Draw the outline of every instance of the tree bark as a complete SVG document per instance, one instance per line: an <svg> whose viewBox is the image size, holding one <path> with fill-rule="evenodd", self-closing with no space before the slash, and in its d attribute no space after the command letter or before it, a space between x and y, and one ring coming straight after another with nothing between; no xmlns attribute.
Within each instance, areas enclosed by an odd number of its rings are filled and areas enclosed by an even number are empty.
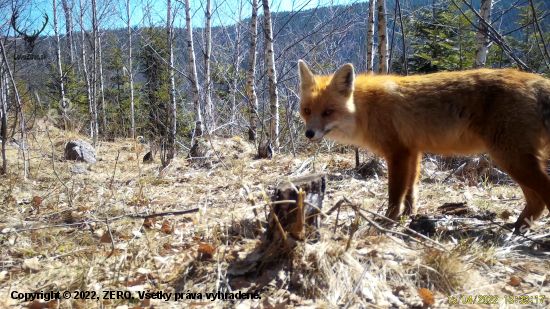
<svg viewBox="0 0 550 309"><path fill-rule="evenodd" d="M64 12L66 24L66 30L67 36L69 43L69 64L73 64L74 62L74 44L75 46L74 38L72 34L73 28L72 11L74 3L72 0L71 0L71 4L70 7L67 0L62 0L62 5Z"/></svg>
<svg viewBox="0 0 550 309"><path fill-rule="evenodd" d="M20 148L22 152L23 160L23 175L25 181L28 177L28 156L26 152L28 147L25 139L25 117L19 94L16 83L10 68L9 69L9 65L4 45L2 40L0 40L0 51L2 55L5 66L13 88L18 110L21 118L20 123Z"/></svg>
<svg viewBox="0 0 550 309"><path fill-rule="evenodd" d="M97 9L96 0L91 0L92 8L92 21L93 51L93 60L92 83L92 92L93 106L94 110L93 114L95 126L94 129L95 129L93 141L93 146L96 147L99 133L99 126L97 106L97 98L98 66L98 26Z"/></svg>
<svg viewBox="0 0 550 309"><path fill-rule="evenodd" d="M58 30L57 9L57 5L56 0L52 0L53 16L54 27L54 31L56 42L56 56L57 66L59 77L60 96L61 100L59 106L60 110L62 111L62 115L64 123L64 129L67 130L69 129L67 120L67 116L65 114L66 108L68 107L66 102L63 78L63 74L61 54L61 48L59 34Z"/></svg>
<svg viewBox="0 0 550 309"><path fill-rule="evenodd" d="M203 128L201 110L199 98L199 87L196 67L195 58L195 54L193 45L193 41L191 19L190 4L190 0L185 0L186 23L187 31L187 43L189 62L190 77L191 79L193 95L194 104L195 120L195 136L202 136Z"/></svg>
<svg viewBox="0 0 550 309"><path fill-rule="evenodd" d="M258 0L252 0L252 11L250 27L250 44L248 68L247 74L246 87L250 103L249 108L249 122L250 124L248 132L248 136L250 141L256 141L256 118L258 107L258 103L255 86L255 77L256 55L257 33L257 16Z"/></svg>
<svg viewBox="0 0 550 309"><path fill-rule="evenodd" d="M479 29L476 36L476 44L475 59L473 67L476 68L480 68L485 66L486 61L489 42L490 42L487 35L488 30L486 25L487 24L480 20L478 22L478 27ZM481 5L480 14L483 19L489 23L491 22L492 0L481 0Z"/></svg>
<svg viewBox="0 0 550 309"><path fill-rule="evenodd" d="M130 106L131 128L130 133L132 139L135 139L135 125L134 102L134 89L133 85L132 52L132 39L130 19L130 0L127 0L127 8L126 6L127 12L127 30L129 42L128 59L128 67L130 98Z"/></svg>
<svg viewBox="0 0 550 309"><path fill-rule="evenodd" d="M167 119L169 119L169 126L170 130L168 142L169 146L168 156L167 160L172 160L174 156L174 151L176 136L177 114L177 110L175 94L175 80L173 66L173 39L172 16L172 11L171 0L167 0L167 32L169 51L169 67L170 89L170 102L169 107L170 113L167 113Z"/></svg>
<svg viewBox="0 0 550 309"><path fill-rule="evenodd" d="M98 30L98 58L99 72L100 92L101 98L102 120L102 125L104 137L106 135L108 130L107 126L106 111L105 97L104 90L104 80L102 62L102 51L101 36Z"/></svg>
<svg viewBox="0 0 550 309"><path fill-rule="evenodd" d="M270 128L270 138L275 152L277 152L279 147L279 107L277 87L277 77L275 65L273 42L273 33L269 3L269 0L262 0L264 15L264 25L266 48L267 67L269 82L270 106L271 113Z"/></svg>
<svg viewBox="0 0 550 309"><path fill-rule="evenodd" d="M211 72L210 68L211 46L211 0L206 0L205 23L205 51L204 55L205 75L204 88L205 102L207 129L209 134L215 129L214 110L212 105L210 83L211 85Z"/></svg>
<svg viewBox="0 0 550 309"><path fill-rule="evenodd" d="M387 24L386 15L385 0L377 0L378 18L378 42L379 46L378 48L379 52L378 67L379 74L382 75L388 74L388 45Z"/></svg>
<svg viewBox="0 0 550 309"><path fill-rule="evenodd" d="M374 21L375 1L377 0L369 0L369 8L367 24L367 51L366 64L367 72L374 72L374 41L375 19Z"/></svg>
<svg viewBox="0 0 550 309"><path fill-rule="evenodd" d="M81 53L83 68L84 78L86 83L87 97L89 104L90 133L92 139L95 139L95 135L96 130L93 128L97 127L97 123L94 119L94 103L93 101L89 74L86 61L86 50L84 24L83 18L84 12L84 8L82 5L82 0L79 0L80 12L81 41Z"/></svg>

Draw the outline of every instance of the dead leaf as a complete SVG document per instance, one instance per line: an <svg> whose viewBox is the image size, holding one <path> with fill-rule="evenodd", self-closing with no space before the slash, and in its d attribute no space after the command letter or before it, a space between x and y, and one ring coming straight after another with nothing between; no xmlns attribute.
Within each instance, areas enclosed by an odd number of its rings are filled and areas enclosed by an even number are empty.
<svg viewBox="0 0 550 309"><path fill-rule="evenodd" d="M199 246L198 253L205 254L209 254L213 255L215 252L215 248L212 246L206 243L199 242Z"/></svg>
<svg viewBox="0 0 550 309"><path fill-rule="evenodd" d="M32 203L33 207L38 207L40 206L42 202L42 198L38 196L34 196L32 200Z"/></svg>
<svg viewBox="0 0 550 309"><path fill-rule="evenodd" d="M147 307L151 305L150 302L151 304L151 300L149 299L144 299L141 304L142 307Z"/></svg>
<svg viewBox="0 0 550 309"><path fill-rule="evenodd" d="M108 251L104 254L107 256L111 256L109 255L116 256L120 255L120 252L119 251L115 249L116 250L110 251ZM111 253L112 251L112 255Z"/></svg>
<svg viewBox="0 0 550 309"><path fill-rule="evenodd" d="M433 293L429 290L425 288L422 288L418 290L418 292L420 296L426 305L431 306L433 306L435 299Z"/></svg>
<svg viewBox="0 0 550 309"><path fill-rule="evenodd" d="M90 209L89 207L81 206L80 205L77 209L77 211L86 211Z"/></svg>
<svg viewBox="0 0 550 309"><path fill-rule="evenodd" d="M503 221L507 221L512 215L512 213L510 211L506 210L501 213L500 217Z"/></svg>
<svg viewBox="0 0 550 309"><path fill-rule="evenodd" d="M124 286L129 287L135 286L143 284L144 280L140 278L137 279L133 281L129 281L125 283L123 283Z"/></svg>
<svg viewBox="0 0 550 309"><path fill-rule="evenodd" d="M169 243L165 243L163 246L164 249L168 250L172 249L172 247Z"/></svg>
<svg viewBox="0 0 550 309"><path fill-rule="evenodd" d="M145 220L143 225L148 228L153 228L156 223L157 219L158 218L149 218L145 219Z"/></svg>
<svg viewBox="0 0 550 309"><path fill-rule="evenodd" d="M173 232L173 228L172 228L167 220L164 220L162 224L161 231L162 232L166 234L172 234Z"/></svg>
<svg viewBox="0 0 550 309"><path fill-rule="evenodd" d="M517 276L512 276L510 280L509 279L508 284L515 287L520 286L522 279Z"/></svg>
<svg viewBox="0 0 550 309"><path fill-rule="evenodd" d="M131 238L121 233L118 235L120 239L126 240L130 240Z"/></svg>
<svg viewBox="0 0 550 309"><path fill-rule="evenodd" d="M112 240L109 233L103 233L103 236L102 234L100 242L103 243L111 243L112 241Z"/></svg>

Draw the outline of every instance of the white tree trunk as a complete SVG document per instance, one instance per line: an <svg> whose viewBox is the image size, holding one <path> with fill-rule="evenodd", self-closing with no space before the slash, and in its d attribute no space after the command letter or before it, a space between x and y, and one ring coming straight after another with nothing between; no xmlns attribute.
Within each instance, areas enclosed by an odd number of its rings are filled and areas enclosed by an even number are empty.
<svg viewBox="0 0 550 309"><path fill-rule="evenodd" d="M97 127L97 123L94 119L94 104L92 96L89 73L87 68L86 57L86 50L84 24L83 18L84 12L84 8L82 5L82 0L79 0L80 12L80 17L81 39L81 53L83 68L84 77L86 84L87 93L87 97L89 104L90 131L90 135L92 139L95 139L96 133L95 127Z"/></svg>
<svg viewBox="0 0 550 309"><path fill-rule="evenodd" d="M74 39L72 34L73 28L72 11L74 3L74 2L71 1L71 3L70 7L67 1L68 0L62 0L62 5L64 12L66 24L66 28L67 36L69 43L69 58L70 64L74 63Z"/></svg>
<svg viewBox="0 0 550 309"><path fill-rule="evenodd" d="M366 60L367 72L373 72L374 68L374 38L375 22L374 18L375 4L375 0L369 0L369 8L367 24L367 55Z"/></svg>
<svg viewBox="0 0 550 309"><path fill-rule="evenodd" d="M247 76L246 84L246 88L250 103L249 112L249 117L250 125L248 135L250 141L256 141L256 116L258 107L258 103L255 86L255 77L256 55L257 33L257 16L258 0L252 0L252 11L250 27L250 43L249 58Z"/></svg>
<svg viewBox="0 0 550 309"><path fill-rule="evenodd" d="M59 34L58 30L57 11L57 5L56 0L52 0L53 15L54 23L54 32L56 40L56 56L58 72L60 80L59 81L60 93L61 101L59 106L62 111L62 115L64 122L65 130L69 130L66 117L65 112L67 106L65 106L66 102L64 86L63 77L62 63L61 56L61 48Z"/></svg>
<svg viewBox="0 0 550 309"><path fill-rule="evenodd" d="M214 113L211 97L211 91L210 87L211 81L210 63L211 51L211 0L206 0L205 23L205 51L204 56L205 68L205 72L204 91L205 99L206 119L208 127L209 135L215 128Z"/></svg>
<svg viewBox="0 0 550 309"><path fill-rule="evenodd" d="M235 41L234 48L233 69L234 73L233 75L232 86L230 90L231 94L231 129L230 133L233 134L234 133L233 129L235 126L236 117L237 109L237 99L239 78L239 74L238 74L241 61L240 54L241 32L242 13L243 7L243 1L239 0L239 4L238 21L235 25Z"/></svg>
<svg viewBox="0 0 550 309"><path fill-rule="evenodd" d="M25 116L22 107L21 101L15 80L9 66L8 60L2 40L0 40L0 52L2 56L4 64L11 82L13 88L18 110L21 118L20 123L20 148L22 152L23 160L23 175L25 181L28 177L28 161L29 157L27 152L28 148L26 140L25 130L26 126L25 121Z"/></svg>
<svg viewBox="0 0 550 309"><path fill-rule="evenodd" d="M129 42L128 61L128 69L130 93L130 110L131 116L130 114L131 120L131 136L133 140L135 137L135 127L134 104L134 89L133 85L132 54L132 39L130 19L130 0L127 0L126 6L127 10L127 29Z"/></svg>
<svg viewBox="0 0 550 309"><path fill-rule="evenodd" d="M171 0L167 0L167 29L169 52L169 67L170 89L170 100L169 107L170 113L167 117L167 119L170 119L169 148L170 150L168 159L172 159L174 155L174 149L176 137L177 124L176 120L177 116L177 110L175 94L175 81L173 65L174 64L173 57L173 39L172 16L172 11Z"/></svg>
<svg viewBox="0 0 550 309"><path fill-rule="evenodd" d="M105 102L104 87L103 69L102 64L102 52L101 37L99 34L99 30L98 33L98 59L99 71L100 91L101 99L102 113L102 117L103 135L107 134L107 131L106 108Z"/></svg>
<svg viewBox="0 0 550 309"><path fill-rule="evenodd" d="M94 147L96 146L98 138L99 132L99 127L97 107L97 89L98 73L97 75L98 67L97 63L98 57L98 44L97 21L97 11L96 0L91 0L92 8L92 19L93 49L93 59L92 84L92 93L93 109L94 109L93 113L95 128L93 143Z"/></svg>
<svg viewBox="0 0 550 309"><path fill-rule="evenodd" d="M272 145L274 150L277 151L279 146L278 144L279 134L279 106L277 88L277 78L275 64L273 45L273 34L270 9L269 4L269 0L262 0L265 24L264 25L265 32L266 50L267 66L269 81L270 105L271 111L270 132Z"/></svg>
<svg viewBox="0 0 550 309"><path fill-rule="evenodd" d="M377 0L378 18L378 48L379 52L378 67L379 74L382 75L388 74L388 60L389 56L388 51L388 43L387 26L385 0Z"/></svg>
<svg viewBox="0 0 550 309"><path fill-rule="evenodd" d="M191 23L190 0L185 0L186 21L187 33L187 44L189 59L189 65L190 75L192 86L194 104L195 120L196 124L195 129L195 136L201 136L203 131L202 119L201 110L199 99L199 87L196 66L195 60L195 56L193 44L192 27Z"/></svg>
<svg viewBox="0 0 550 309"><path fill-rule="evenodd" d="M489 43L490 42L486 34L487 30L486 24L479 20L478 23L478 27L479 29L476 38L476 42L475 61L473 67L476 68L484 67L486 62L487 55ZM489 23L491 23L492 0L481 0L481 5L480 14L483 19Z"/></svg>

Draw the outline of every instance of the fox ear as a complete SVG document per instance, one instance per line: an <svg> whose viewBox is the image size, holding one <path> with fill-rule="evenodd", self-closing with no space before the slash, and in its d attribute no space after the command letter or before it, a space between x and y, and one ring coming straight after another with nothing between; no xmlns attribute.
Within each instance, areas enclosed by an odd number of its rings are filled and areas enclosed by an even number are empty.
<svg viewBox="0 0 550 309"><path fill-rule="evenodd" d="M304 60L299 60L298 63L299 68L300 86L301 89L308 89L312 87L315 83L315 78L313 74L309 69L307 65Z"/></svg>
<svg viewBox="0 0 550 309"><path fill-rule="evenodd" d="M335 89L343 94L348 95L352 93L354 89L354 85L355 75L353 66L350 62L342 66L334 75L331 81L331 85L337 88Z"/></svg>

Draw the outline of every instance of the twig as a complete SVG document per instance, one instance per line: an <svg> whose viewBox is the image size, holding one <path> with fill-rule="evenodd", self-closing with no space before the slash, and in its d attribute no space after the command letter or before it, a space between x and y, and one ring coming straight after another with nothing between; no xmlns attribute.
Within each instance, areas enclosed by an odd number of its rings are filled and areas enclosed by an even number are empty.
<svg viewBox="0 0 550 309"><path fill-rule="evenodd" d="M357 291L363 280L367 272L368 268L366 267L364 267L364 269L360 277L360 278L356 284L352 293L349 298L348 302L346 304L343 309L348 309L353 299L353 297L357 292Z"/></svg>
<svg viewBox="0 0 550 309"><path fill-rule="evenodd" d="M354 206L356 214L350 233L347 244L345 250L346 251L348 251L351 245L351 242L354 235L357 229L358 224L359 214L358 209L355 207Z"/></svg>
<svg viewBox="0 0 550 309"><path fill-rule="evenodd" d="M115 250L115 246L112 233L110 229L109 222L109 221L106 217L105 222L105 223L107 227L109 234L112 247L112 249L108 256L105 258L108 259L114 254Z"/></svg>
<svg viewBox="0 0 550 309"><path fill-rule="evenodd" d="M126 218L143 219L151 218L161 216L175 215L179 215L191 213L200 211L199 208L189 209L191 210L167 212L148 215L144 216L140 214L143 214L147 212L143 212L136 214L127 214L115 217L108 219L102 219L92 220L76 223L66 224L62 224L50 226L35 228L24 229L18 230L12 230L5 232L0 232L0 235L2 235L32 231L48 229L59 228L64 228L74 226L87 225L93 223L102 222L106 220L115 221Z"/></svg>
<svg viewBox="0 0 550 309"><path fill-rule="evenodd" d="M533 17L533 22L538 33L540 37L541 43L543 44L537 44L541 53L543 57L543 59L548 69L550 70L550 65L548 61L550 58L544 37L544 34L543 34L538 21L537 14L533 1L534 0L529 0L532 11ZM538 41L537 35L535 35L535 39Z"/></svg>
<svg viewBox="0 0 550 309"><path fill-rule="evenodd" d="M279 231L280 232L284 242L287 249L290 249L290 245L288 242L288 240L285 232L279 221L277 216L275 213L274 209L270 200L264 190L262 188L262 191L264 198L268 204L268 205L270 209L270 213Z"/></svg>
<svg viewBox="0 0 550 309"><path fill-rule="evenodd" d="M120 149L117 153L117 155L114 169L113 174L109 188L109 190L112 190L112 185L115 178L116 170L119 158L120 153Z"/></svg>
<svg viewBox="0 0 550 309"><path fill-rule="evenodd" d="M449 180L453 175L467 164L470 160L471 159L468 159L464 161L457 167L443 180L442 184L443 184Z"/></svg>
<svg viewBox="0 0 550 309"><path fill-rule="evenodd" d="M405 226L401 226L407 231L415 236L419 237L440 247L447 252L451 252L440 243ZM402 233L389 230L381 227L373 221L362 215L362 217L378 229L378 230L395 234L409 238L414 241L422 243L409 235ZM379 217L393 223L398 224L397 222L384 216L362 208L358 208L361 210L371 214Z"/></svg>
<svg viewBox="0 0 550 309"><path fill-rule="evenodd" d="M511 58L517 63L519 67L525 71L532 72L528 65L526 64L514 54L512 50L509 45L505 42L503 37L490 24L490 20L489 22L485 21L483 17L478 13L468 1L462 0L463 3L475 14L478 19L487 29L482 29L473 22L469 18L456 3L455 0L450 0L453 4L460 12L465 18L475 29L484 33Z"/></svg>

